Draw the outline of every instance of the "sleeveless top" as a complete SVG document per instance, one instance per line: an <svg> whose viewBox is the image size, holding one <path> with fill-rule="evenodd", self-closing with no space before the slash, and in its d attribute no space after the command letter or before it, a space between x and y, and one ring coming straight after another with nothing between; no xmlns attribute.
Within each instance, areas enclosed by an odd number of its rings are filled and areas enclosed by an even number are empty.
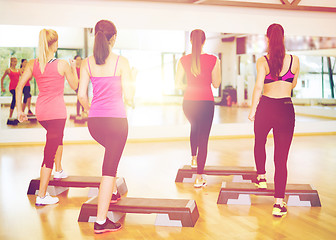
<svg viewBox="0 0 336 240"><path fill-rule="evenodd" d="M187 81L187 85L184 96L184 100L201 101L214 101L214 99L211 87L212 81L212 72L217 60L216 56L207 54L201 54L200 59L200 66L201 70L199 76L194 76L191 72L191 58L192 60L191 54L187 54L181 58L181 63L186 73Z"/></svg>
<svg viewBox="0 0 336 240"><path fill-rule="evenodd" d="M36 58L34 62L33 72L33 76L35 77L39 92L36 103L36 117L38 121L41 121L57 119L66 119L67 115L66 108L63 95L64 91L64 76L60 75L58 71L58 59L54 59L50 61L46 65L45 69L43 73L41 73L38 60Z"/></svg>
<svg viewBox="0 0 336 240"><path fill-rule="evenodd" d="M291 59L289 68L287 72L282 76L280 76L276 79L272 78L271 73L269 73L265 76L264 83L265 84L266 84L278 81L285 81L291 83L292 83L294 78L295 74L292 73L291 70L292 63L293 57L294 56L290 55ZM268 60L267 56L264 56L268 64L269 67L269 58Z"/></svg>
<svg viewBox="0 0 336 240"><path fill-rule="evenodd" d="M93 96L89 113L89 117L105 117L122 118L126 118L126 112L123 100L121 80L121 76L115 76L116 72L119 56L118 56L115 68L114 74L113 76L99 77L94 77L91 72L90 65L88 59L88 67L93 89Z"/></svg>
<svg viewBox="0 0 336 240"><path fill-rule="evenodd" d="M8 75L10 79L9 90L15 90L15 88L16 88L19 81L20 76L20 72L19 70L16 72L15 72L10 69L10 73Z"/></svg>

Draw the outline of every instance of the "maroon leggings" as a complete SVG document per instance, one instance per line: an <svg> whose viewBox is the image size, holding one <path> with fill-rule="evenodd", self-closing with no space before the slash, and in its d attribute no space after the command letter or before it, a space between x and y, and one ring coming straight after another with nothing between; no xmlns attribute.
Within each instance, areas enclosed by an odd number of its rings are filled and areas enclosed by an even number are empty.
<svg viewBox="0 0 336 240"><path fill-rule="evenodd" d="M63 136L66 119L53 119L55 120L51 120L39 121L39 122L47 131L46 138L46 142L44 150L44 158L42 163L42 167L44 166L48 168L53 169L54 160L58 146L63 145Z"/></svg>
<svg viewBox="0 0 336 240"><path fill-rule="evenodd" d="M284 198L287 179L287 163L288 155L293 135L295 123L295 114L291 98L284 98L276 99L262 96L258 105L255 117L254 126L255 139L254 154L257 171L257 174L265 174L266 151L265 146L268 134L271 129L273 129L274 143L274 154L275 174L274 176L275 192L274 198Z"/></svg>

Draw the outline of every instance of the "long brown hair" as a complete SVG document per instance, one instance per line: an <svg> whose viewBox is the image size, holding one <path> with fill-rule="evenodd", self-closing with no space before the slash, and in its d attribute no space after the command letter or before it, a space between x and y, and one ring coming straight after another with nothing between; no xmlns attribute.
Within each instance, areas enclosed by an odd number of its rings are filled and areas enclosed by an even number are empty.
<svg viewBox="0 0 336 240"><path fill-rule="evenodd" d="M97 23L95 27L95 38L93 52L94 57L97 65L101 65L105 64L105 59L109 56L110 52L109 42L110 40L117 32L115 25L110 21L106 20L102 20L98 22Z"/></svg>
<svg viewBox="0 0 336 240"><path fill-rule="evenodd" d="M199 75L201 71L200 66L200 58L202 47L206 39L204 31L203 31L199 29L196 29L192 31L190 35L190 39L192 44L192 49L191 68L191 72L194 76L198 76Z"/></svg>
<svg viewBox="0 0 336 240"><path fill-rule="evenodd" d="M48 60L47 58L47 54L51 45L58 41L58 35L56 31L51 29L42 29L39 34L39 38L38 57L40 67L40 71L43 73Z"/></svg>
<svg viewBox="0 0 336 240"><path fill-rule="evenodd" d="M269 26L267 30L267 37L269 41L268 49L269 59L269 63L270 73L272 78L276 78L280 76L279 75L282 69L285 55L284 34L284 30L282 26L280 24L276 24L274 23Z"/></svg>

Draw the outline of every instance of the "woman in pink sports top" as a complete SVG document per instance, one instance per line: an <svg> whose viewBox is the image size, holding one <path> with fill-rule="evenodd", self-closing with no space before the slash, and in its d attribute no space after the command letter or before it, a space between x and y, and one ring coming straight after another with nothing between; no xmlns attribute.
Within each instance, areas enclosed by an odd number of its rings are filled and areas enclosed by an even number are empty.
<svg viewBox="0 0 336 240"><path fill-rule="evenodd" d="M28 80L34 75L39 89L39 93L36 104L36 117L39 122L47 131L46 138L46 142L44 150L44 157L41 168L39 193L36 199L36 205L41 205L54 204L58 202L58 198L50 196L47 192L47 188L53 167L55 161L55 170L54 179L59 179L67 177L62 169L61 162L63 147L63 135L67 114L63 96L64 88L64 76L72 89L77 89L78 85L78 79L76 73L75 64L75 60L70 60L71 66L64 60L55 59L54 55L58 47L58 36L57 31L44 29L40 31L39 40L39 47L38 58L29 61L17 86L16 90L17 94L16 98L18 111L18 120L21 122L27 120L27 116L22 110L22 105L21 101L23 89Z"/></svg>
<svg viewBox="0 0 336 240"><path fill-rule="evenodd" d="M83 60L82 63L80 77L80 84L78 93L78 97L85 110L89 111L88 120L88 127L92 137L105 148L105 154L102 169L102 178L99 189L98 202L97 219L94 225L94 233L101 233L120 230L121 226L119 223L114 223L107 218L107 214L110 203L115 203L120 199L120 195L117 190L116 183L116 175L117 169L126 141L128 133L128 125L123 98L129 103L129 92L124 90L128 89L131 78L131 73L129 64L127 59L121 56L116 55L112 51L116 38L117 32L115 25L111 22L106 20L100 20L95 27L95 37L93 55ZM88 99L87 94L88 85L91 80L93 88L93 98L90 106Z"/></svg>
<svg viewBox="0 0 336 240"><path fill-rule="evenodd" d="M274 145L274 162L275 166L274 183L275 192L274 197L273 215L279 217L284 216L287 212L286 205L284 202L285 191L287 179L287 162L295 125L295 115L293 105L291 99L291 91L296 85L300 67L298 57L286 54L284 42L284 30L282 26L278 24L271 24L267 29L268 51L267 56L261 57L257 60L257 77L253 93L251 109L248 118L254 122L255 143L254 148L254 157L258 175L256 184L259 189L266 189L267 185L265 176L266 172L265 168L266 158L265 144L267 140L267 136L270 130L273 129Z"/></svg>
<svg viewBox="0 0 336 240"><path fill-rule="evenodd" d="M202 49L205 42L205 33L199 29L191 31L190 38L192 46L192 53L182 57L178 63L176 77L176 81L180 86L183 81L184 76L186 76L187 82L184 95L183 104L183 110L191 125L190 138L190 143L192 160L191 165L192 168L197 168L197 174L194 187L201 187L206 185L206 181L202 176L204 170L207 154L208 141L213 119L214 111L214 99L211 87L211 85L216 88L220 87L221 80L220 63L216 56L203 53Z"/></svg>
<svg viewBox="0 0 336 240"><path fill-rule="evenodd" d="M5 92L5 89L3 85L4 78L8 75L8 76L10 79L9 90L12 95L12 99L10 109L9 118L7 122L7 124L10 124L11 121L13 121L12 117L16 103L16 93L15 89L18 83L21 73L19 69L16 69L17 62L17 58L13 57L10 60L10 68L6 69L1 79L1 87L3 92Z"/></svg>

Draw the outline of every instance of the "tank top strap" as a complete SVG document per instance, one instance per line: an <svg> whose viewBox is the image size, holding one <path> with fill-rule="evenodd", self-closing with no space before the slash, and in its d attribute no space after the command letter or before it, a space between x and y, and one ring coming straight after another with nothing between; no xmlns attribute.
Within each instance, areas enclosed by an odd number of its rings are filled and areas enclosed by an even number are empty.
<svg viewBox="0 0 336 240"><path fill-rule="evenodd" d="M293 57L294 56L290 55L291 59L289 69L290 71L292 66Z"/></svg>
<svg viewBox="0 0 336 240"><path fill-rule="evenodd" d="M268 66L270 66L269 61L266 55L264 56L267 62Z"/></svg>
<svg viewBox="0 0 336 240"><path fill-rule="evenodd" d="M119 57L119 55L116 62L116 64L114 73L114 77L115 76L117 68Z"/></svg>
<svg viewBox="0 0 336 240"><path fill-rule="evenodd" d="M90 77L92 77L92 75L89 62L89 58L87 58L88 67L89 71Z"/></svg>

